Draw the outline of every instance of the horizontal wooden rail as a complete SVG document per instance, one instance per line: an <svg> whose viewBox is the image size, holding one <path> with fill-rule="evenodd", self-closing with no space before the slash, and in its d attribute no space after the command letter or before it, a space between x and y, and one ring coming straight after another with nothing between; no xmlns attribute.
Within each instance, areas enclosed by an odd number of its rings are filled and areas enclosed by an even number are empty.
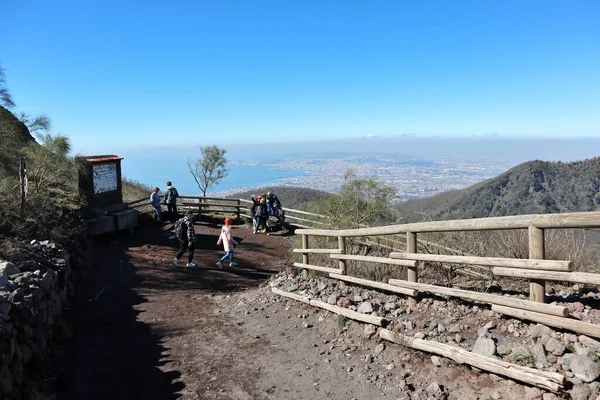
<svg viewBox="0 0 600 400"><path fill-rule="evenodd" d="M581 212L554 214L540 214L515 216L480 218L460 220L436 221L423 222L377 227L340 230L326 230L312 229L297 231L298 234L321 236L340 236L349 237L399 234L409 232L417 233L438 232L494 230L523 229L533 226L542 229L585 228L600 228L600 211L592 211L590 212Z"/></svg>
<svg viewBox="0 0 600 400"><path fill-rule="evenodd" d="M336 248L337 249L293 249L293 253L299 253L324 254L337 254L341 253L341 250Z"/></svg>
<svg viewBox="0 0 600 400"><path fill-rule="evenodd" d="M239 199L229 198L208 197L189 195L181 195L177 197L180 199L194 199L203 200L218 201L237 202L238 200ZM165 195L161 195L162 198Z"/></svg>
<svg viewBox="0 0 600 400"><path fill-rule="evenodd" d="M289 223L287 224L294 227L305 228L303 229L308 229L313 228L305 225L304 225L296 223Z"/></svg>
<svg viewBox="0 0 600 400"><path fill-rule="evenodd" d="M221 207L237 209L244 208L244 206L227 204L202 203L188 202L179 202L178 205L195 207L202 208Z"/></svg>
<svg viewBox="0 0 600 400"><path fill-rule="evenodd" d="M309 269L323 272L332 273L339 273L343 272L339 269L335 268L331 268L313 265L301 263L293 263L294 267L305 269Z"/></svg>
<svg viewBox="0 0 600 400"><path fill-rule="evenodd" d="M564 384L566 379L564 375L554 372L547 372L510 363L497 359L480 355L461 348L429 340L418 339L390 331L382 328L379 332L379 336L383 339L396 343L402 346L443 356L451 359L460 364L467 364L482 370L505 376L509 378L555 392L559 391Z"/></svg>
<svg viewBox="0 0 600 400"><path fill-rule="evenodd" d="M459 289L443 287L435 285L405 281L396 279L390 279L389 284L425 292L455 297L464 298L494 305L501 305L554 316L565 317L569 315L568 308L549 304L540 303L503 296L486 293L482 293Z"/></svg>
<svg viewBox="0 0 600 400"><path fill-rule="evenodd" d="M572 272L542 271L537 270L505 268L501 267L492 268L492 273L497 276L503 276L530 279L539 279L555 281L559 281L579 283L585 283L595 285L600 285L600 274L594 273Z"/></svg>
<svg viewBox="0 0 600 400"><path fill-rule="evenodd" d="M131 206L136 204L139 203L145 202L148 204L150 204L149 196L147 196L127 203L126 202L127 206Z"/></svg>
<svg viewBox="0 0 600 400"><path fill-rule="evenodd" d="M214 213L231 214L233 215L237 213L233 210L207 209L200 211L192 207L188 206L184 208L196 214L202 214L202 215Z"/></svg>
<svg viewBox="0 0 600 400"><path fill-rule="evenodd" d="M547 260L525 259L502 258L486 257L460 256L430 254L412 253L394 252L389 254L391 258L400 259L422 261L442 262L462 264L492 266L552 271L571 271L573 268L573 262L569 261Z"/></svg>
<svg viewBox="0 0 600 400"><path fill-rule="evenodd" d="M375 325L380 326L386 326L388 322L381 317L365 314L345 308L323 302L319 300L315 300L307 297L298 295L294 293L284 291L274 287L271 288L273 293L299 301L317 307L325 309L339 315L342 315L351 319Z"/></svg>
<svg viewBox="0 0 600 400"><path fill-rule="evenodd" d="M282 208L284 209L286 213L289 212L305 215L317 217L326 219L330 217L328 217L324 215L317 214L299 210L286 208Z"/></svg>
<svg viewBox="0 0 600 400"><path fill-rule="evenodd" d="M293 213L311 216L313 216L325 219L328 218L327 216L308 212L300 210L293 209L285 207L282 207L282 209L286 214L286 218L288 217L288 213ZM250 200L244 199L239 199L239 201L248 204L252 204L254 203ZM314 222L314 221L307 220L307 221Z"/></svg>
<svg viewBox="0 0 600 400"><path fill-rule="evenodd" d="M353 283L364 286L369 287L375 288L405 295L413 297L417 295L418 291L412 289L408 289L384 283L362 279L346 275L342 275L334 273L330 273L330 278L341 280L347 282Z"/></svg>
<svg viewBox="0 0 600 400"><path fill-rule="evenodd" d="M527 310L519 309L498 305L492 305L492 311L515 318L528 320L540 323L545 325L567 330L595 337L600 339L600 325L598 324L590 323L568 318L563 318L555 316Z"/></svg>
<svg viewBox="0 0 600 400"><path fill-rule="evenodd" d="M285 218L288 219L296 220L300 221L307 222L319 225L323 225L324 223L319 221L315 221L298 217L292 216L294 215L285 214Z"/></svg>
<svg viewBox="0 0 600 400"><path fill-rule="evenodd" d="M350 260L355 261L360 261L376 263L385 264L396 265L410 267L414 267L417 265L417 261L403 260L394 259L383 257L376 257L355 255L345 254L331 254L330 257L334 259Z"/></svg>

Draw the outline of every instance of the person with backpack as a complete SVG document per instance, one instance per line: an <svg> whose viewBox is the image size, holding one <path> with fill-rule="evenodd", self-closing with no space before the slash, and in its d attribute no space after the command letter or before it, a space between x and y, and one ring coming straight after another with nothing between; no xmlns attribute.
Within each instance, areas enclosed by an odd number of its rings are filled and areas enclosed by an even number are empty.
<svg viewBox="0 0 600 400"><path fill-rule="evenodd" d="M282 219L280 217L281 203L277 196L272 192L268 191L270 192L267 192L267 204L269 215L275 216L278 220Z"/></svg>
<svg viewBox="0 0 600 400"><path fill-rule="evenodd" d="M195 249L195 233L193 221L193 211L187 210L184 217L176 221L175 226L175 235L180 242L180 249L173 261L173 265L178 266L179 260L187 248L188 250L188 262L186 266L192 268L196 266L193 262L193 258Z"/></svg>
<svg viewBox="0 0 600 400"><path fill-rule="evenodd" d="M155 210L155 220L160 223L162 223L162 213L160 201L159 191L160 191L158 187L155 187L152 192L150 196L150 202L153 207Z"/></svg>
<svg viewBox="0 0 600 400"><path fill-rule="evenodd" d="M167 207L170 217L173 221L177 220L177 199L179 196L177 189L173 186L171 181L166 181L167 186L164 192L164 203Z"/></svg>
<svg viewBox="0 0 600 400"><path fill-rule="evenodd" d="M230 263L229 266L233 266L237 265L233 260L233 254L234 246L238 246L238 242L233 239L231 232L231 224L232 222L230 218L225 218L225 224L222 229L221 233L217 242L217 245L223 244L225 252L224 256L216 263L218 268L222 269L223 267L222 263L228 258Z"/></svg>

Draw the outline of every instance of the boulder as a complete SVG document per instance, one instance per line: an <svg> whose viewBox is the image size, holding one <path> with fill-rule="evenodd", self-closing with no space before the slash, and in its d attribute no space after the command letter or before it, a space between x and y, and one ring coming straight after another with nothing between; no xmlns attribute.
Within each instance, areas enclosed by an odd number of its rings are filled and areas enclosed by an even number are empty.
<svg viewBox="0 0 600 400"><path fill-rule="evenodd" d="M600 366L597 362L593 361L586 356L578 355L574 355L571 360L569 367L575 376L585 382L591 382L597 379L600 375Z"/></svg>
<svg viewBox="0 0 600 400"><path fill-rule="evenodd" d="M495 342L491 339L480 336L476 341L473 347L472 352L483 356L489 357L493 357L496 351L496 347Z"/></svg>

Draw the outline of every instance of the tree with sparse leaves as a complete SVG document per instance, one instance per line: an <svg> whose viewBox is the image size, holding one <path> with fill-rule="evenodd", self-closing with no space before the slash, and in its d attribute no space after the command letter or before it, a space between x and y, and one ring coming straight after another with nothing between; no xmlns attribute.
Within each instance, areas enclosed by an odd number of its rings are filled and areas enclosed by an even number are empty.
<svg viewBox="0 0 600 400"><path fill-rule="evenodd" d="M207 190L227 176L228 172L226 168L227 160L225 156L226 150L222 149L215 145L210 145L208 146L200 147L201 156L196 159L188 158L187 163L189 170L202 193L205 198Z"/></svg>
<svg viewBox="0 0 600 400"><path fill-rule="evenodd" d="M396 189L380 182L374 177L360 177L351 169L344 174L344 181L338 194L312 203L309 208L315 213L327 216L328 227L334 229L357 228L367 226L387 225L398 221L398 215L391 206L396 194Z"/></svg>
<svg viewBox="0 0 600 400"><path fill-rule="evenodd" d="M6 83L5 70L0 63L0 105L1 105L8 109L11 109L15 107L15 104L9 91Z"/></svg>
<svg viewBox="0 0 600 400"><path fill-rule="evenodd" d="M26 125L30 133L30 134L34 135L42 133L46 133L50 132L51 128L51 122L49 117L43 114L37 115L36 117L32 117L25 113L21 112L19 118L20 121Z"/></svg>

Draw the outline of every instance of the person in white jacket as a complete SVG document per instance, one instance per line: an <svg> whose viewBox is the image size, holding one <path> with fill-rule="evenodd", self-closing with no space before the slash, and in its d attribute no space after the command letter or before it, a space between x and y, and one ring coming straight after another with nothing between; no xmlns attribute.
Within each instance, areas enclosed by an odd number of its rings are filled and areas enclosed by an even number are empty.
<svg viewBox="0 0 600 400"><path fill-rule="evenodd" d="M231 219L227 218L225 220L225 224L222 228L221 233L217 242L217 245L223 244L225 252L224 256L220 259L217 263L218 268L223 268L222 263L228 258L231 266L237 265L233 259L233 254L234 246L238 245L238 242L233 239L231 232Z"/></svg>

